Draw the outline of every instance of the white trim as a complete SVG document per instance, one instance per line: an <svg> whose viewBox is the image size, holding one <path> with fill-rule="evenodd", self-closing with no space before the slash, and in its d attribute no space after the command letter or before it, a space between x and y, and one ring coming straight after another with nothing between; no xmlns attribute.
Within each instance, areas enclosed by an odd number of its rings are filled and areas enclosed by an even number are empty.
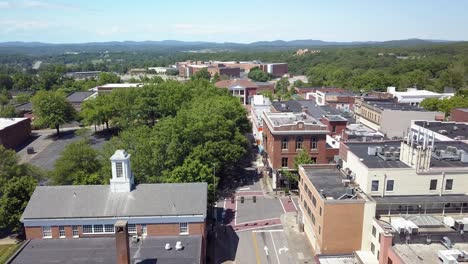
<svg viewBox="0 0 468 264"><path fill-rule="evenodd" d="M51 226L42 226L42 238L52 238L52 230ZM50 235L48 234L49 232L50 234ZM49 229L47 230L44 229ZM47 231L47 236L46 234Z"/></svg>
<svg viewBox="0 0 468 264"><path fill-rule="evenodd" d="M189 235L189 223L185 222L181 222L180 224L179 222L179 235ZM185 228L183 229L187 228L186 229L186 231L182 232L182 228ZM181 227L183 226L181 225L186 225L186 227Z"/></svg>

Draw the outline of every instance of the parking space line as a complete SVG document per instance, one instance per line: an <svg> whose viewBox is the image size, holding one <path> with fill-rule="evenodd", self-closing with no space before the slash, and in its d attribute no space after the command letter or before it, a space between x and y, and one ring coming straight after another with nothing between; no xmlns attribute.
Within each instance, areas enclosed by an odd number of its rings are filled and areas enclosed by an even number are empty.
<svg viewBox="0 0 468 264"><path fill-rule="evenodd" d="M280 262L278 254L274 240L272 233L270 231L270 234L272 241L274 249L274 250L278 264L280 264Z"/></svg>
<svg viewBox="0 0 468 264"><path fill-rule="evenodd" d="M252 237L254 246L254 250L255 252L257 264L258 264L262 263L260 262L260 258L258 250L258 246L257 242L256 235L255 233L252 233Z"/></svg>

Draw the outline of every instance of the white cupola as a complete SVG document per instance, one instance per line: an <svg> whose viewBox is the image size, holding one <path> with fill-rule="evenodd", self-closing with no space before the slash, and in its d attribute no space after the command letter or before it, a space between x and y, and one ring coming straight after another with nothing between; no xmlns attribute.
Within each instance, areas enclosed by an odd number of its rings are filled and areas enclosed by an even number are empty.
<svg viewBox="0 0 468 264"><path fill-rule="evenodd" d="M130 155L124 150L117 150L110 159L111 161L112 173L112 177L110 181L110 187L112 192L129 192L132 190L134 182L133 175L131 170L130 159Z"/></svg>

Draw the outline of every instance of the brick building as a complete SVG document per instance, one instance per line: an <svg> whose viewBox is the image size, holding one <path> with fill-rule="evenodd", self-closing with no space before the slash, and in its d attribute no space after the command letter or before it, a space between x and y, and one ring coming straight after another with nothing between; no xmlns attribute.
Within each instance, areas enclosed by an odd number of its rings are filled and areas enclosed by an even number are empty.
<svg viewBox="0 0 468 264"><path fill-rule="evenodd" d="M232 80L222 80L215 83L215 86L219 88L226 88L233 96L238 97L241 103L245 105L250 104L253 97L253 96L257 94L258 85L257 84L246 79L234 79Z"/></svg>
<svg viewBox="0 0 468 264"><path fill-rule="evenodd" d="M31 133L31 120L28 118L0 118L0 144L7 148L14 148L20 145L26 141L29 137Z"/></svg>
<svg viewBox="0 0 468 264"><path fill-rule="evenodd" d="M286 63L263 63L259 65L258 65L261 70L275 77L281 77L286 74L288 73L288 64Z"/></svg>
<svg viewBox="0 0 468 264"><path fill-rule="evenodd" d="M460 122L468 122L468 108L456 108L451 111L450 118L451 121Z"/></svg>
<svg viewBox="0 0 468 264"><path fill-rule="evenodd" d="M68 95L66 99L73 107L76 111L81 111L81 106L84 101L94 98L97 96L97 92L91 91L85 91L83 92L74 92Z"/></svg>
<svg viewBox="0 0 468 264"><path fill-rule="evenodd" d="M128 232L134 236L143 237L175 237L188 236L201 241L199 251L204 255L206 232L205 228L207 204L207 183L153 184L144 184L134 185L133 176L130 165L130 155L122 150L117 150L111 158L112 170L112 177L109 185L45 186L37 186L21 218L27 239L74 239L93 238L114 236L114 226L117 220L128 220Z"/></svg>

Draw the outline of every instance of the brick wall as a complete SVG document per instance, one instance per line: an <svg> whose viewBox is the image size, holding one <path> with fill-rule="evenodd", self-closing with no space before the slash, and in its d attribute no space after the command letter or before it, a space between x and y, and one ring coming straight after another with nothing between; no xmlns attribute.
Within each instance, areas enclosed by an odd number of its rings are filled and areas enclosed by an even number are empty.
<svg viewBox="0 0 468 264"><path fill-rule="evenodd" d="M26 119L24 120L19 122L13 125L0 130L0 144L7 148L14 148L26 141L29 137L31 132L31 121L30 119Z"/></svg>
<svg viewBox="0 0 468 264"><path fill-rule="evenodd" d="M25 227L25 232L27 240L28 239L42 239L42 227Z"/></svg>
<svg viewBox="0 0 468 264"><path fill-rule="evenodd" d="M468 122L468 112L465 108L465 110L459 109L453 109L451 112L450 119L451 121L460 122Z"/></svg>

